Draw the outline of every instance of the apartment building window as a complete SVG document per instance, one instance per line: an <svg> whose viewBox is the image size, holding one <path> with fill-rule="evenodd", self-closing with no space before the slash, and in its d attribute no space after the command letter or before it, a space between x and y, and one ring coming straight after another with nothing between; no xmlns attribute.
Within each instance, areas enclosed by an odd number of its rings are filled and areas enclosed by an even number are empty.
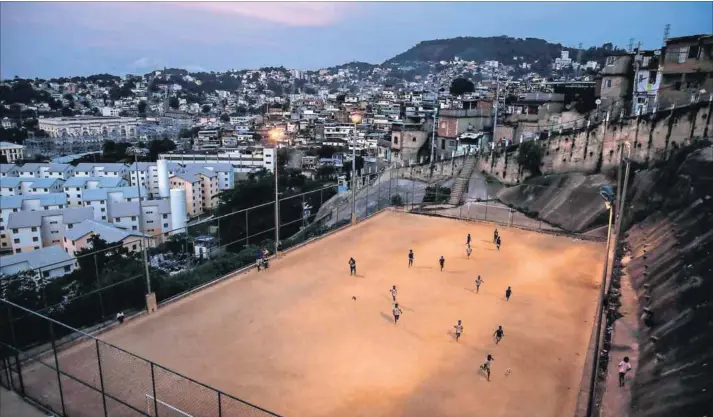
<svg viewBox="0 0 713 417"><path fill-rule="evenodd" d="M12 229L13 234L14 233L18 233L18 229Z"/></svg>
<svg viewBox="0 0 713 417"><path fill-rule="evenodd" d="M49 209L49 206L44 206L44 209L47 210Z"/></svg>
<svg viewBox="0 0 713 417"><path fill-rule="evenodd" d="M168 215L167 214L163 214L162 217L163 219L167 219L168 217Z"/></svg>
<svg viewBox="0 0 713 417"><path fill-rule="evenodd" d="M70 272L71 268L71 266L64 266L64 271L66 272Z"/></svg>
<svg viewBox="0 0 713 417"><path fill-rule="evenodd" d="M47 192L49 191L48 188L44 188L44 191Z"/></svg>
<svg viewBox="0 0 713 417"><path fill-rule="evenodd" d="M49 278L49 271L43 271L43 277L47 278L48 276Z"/></svg>
<svg viewBox="0 0 713 417"><path fill-rule="evenodd" d="M22 249L20 248L19 247L16 251L16 253L22 253Z"/></svg>
<svg viewBox="0 0 713 417"><path fill-rule="evenodd" d="M610 79L605 79L604 82L605 88L611 88L612 86L612 80Z"/></svg>
<svg viewBox="0 0 713 417"><path fill-rule="evenodd" d="M5 236L7 235L4 234L0 235L0 238L4 238L3 239L7 237Z"/></svg>
<svg viewBox="0 0 713 417"><path fill-rule="evenodd" d="M168 228L168 223L164 223L163 226L164 228Z"/></svg>
<svg viewBox="0 0 713 417"><path fill-rule="evenodd" d="M67 242L67 238L65 236L64 238L64 242Z"/></svg>
<svg viewBox="0 0 713 417"><path fill-rule="evenodd" d="M132 245L132 250L137 250L137 245L135 244Z"/></svg>
<svg viewBox="0 0 713 417"><path fill-rule="evenodd" d="M32 240L34 242L38 242L38 237L33 237Z"/></svg>
<svg viewBox="0 0 713 417"><path fill-rule="evenodd" d="M133 225L135 226L132 226L132 230L137 230L137 226Z"/></svg>
<svg viewBox="0 0 713 417"><path fill-rule="evenodd" d="M105 212L107 210L105 208L101 208L101 212Z"/></svg>
<svg viewBox="0 0 713 417"><path fill-rule="evenodd" d="M51 231L51 234L56 234L59 232L57 231Z"/></svg>
<svg viewBox="0 0 713 417"><path fill-rule="evenodd" d="M153 223L153 221L151 220L147 220L146 223Z"/></svg>
<svg viewBox="0 0 713 417"><path fill-rule="evenodd" d="M70 223L67 227L69 228L67 229L72 229L73 227L72 223L71 225Z"/></svg>
<svg viewBox="0 0 713 417"><path fill-rule="evenodd" d="M5 227L0 225L0 231L1 231L5 230Z"/></svg>
<svg viewBox="0 0 713 417"><path fill-rule="evenodd" d="M50 221L50 224L58 224L58 222L56 221Z"/></svg>
<svg viewBox="0 0 713 417"><path fill-rule="evenodd" d="M131 219L133 221L137 220L136 219L136 216L132 216Z"/></svg>
<svg viewBox="0 0 713 417"><path fill-rule="evenodd" d="M12 241L17 244L21 243L20 242L20 239L19 238L16 238Z"/></svg>

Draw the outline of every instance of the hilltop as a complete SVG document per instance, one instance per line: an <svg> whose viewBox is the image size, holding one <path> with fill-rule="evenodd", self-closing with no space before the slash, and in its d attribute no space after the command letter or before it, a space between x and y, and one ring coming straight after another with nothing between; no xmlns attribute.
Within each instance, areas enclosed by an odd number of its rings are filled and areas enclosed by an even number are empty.
<svg viewBox="0 0 713 417"><path fill-rule="evenodd" d="M541 62L548 65L564 51L570 51L570 58L576 59L579 49L565 46L558 43L551 43L543 39L533 38L515 38L507 36L496 36L494 37L461 37L423 41L406 51L386 61L384 64L426 61L449 61L457 57L464 60L475 61L496 60L506 65L510 65L520 62ZM600 47L593 47L583 50L582 61L603 61L606 55L617 50L611 43L606 43Z"/></svg>

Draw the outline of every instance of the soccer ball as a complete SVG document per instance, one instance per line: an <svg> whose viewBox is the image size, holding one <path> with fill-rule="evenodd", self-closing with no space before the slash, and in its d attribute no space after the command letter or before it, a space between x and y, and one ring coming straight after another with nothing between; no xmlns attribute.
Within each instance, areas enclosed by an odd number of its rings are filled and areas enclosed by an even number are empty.
<svg viewBox="0 0 713 417"><path fill-rule="evenodd" d="M509 367L506 371L506 375L509 375L511 373L511 369Z"/></svg>

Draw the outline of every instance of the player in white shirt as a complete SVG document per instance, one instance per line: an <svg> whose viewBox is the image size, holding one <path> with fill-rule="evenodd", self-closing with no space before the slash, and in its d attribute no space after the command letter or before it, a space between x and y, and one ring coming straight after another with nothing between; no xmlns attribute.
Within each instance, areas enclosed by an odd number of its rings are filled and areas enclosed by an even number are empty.
<svg viewBox="0 0 713 417"><path fill-rule="evenodd" d="M476 289L476 293L480 292L479 291L479 288L482 283L484 283L484 279L483 281L480 275L478 275L477 279L475 281Z"/></svg>
<svg viewBox="0 0 713 417"><path fill-rule="evenodd" d="M397 289L395 285L390 290L392 297L392 298L394 302L396 301Z"/></svg>
<svg viewBox="0 0 713 417"><path fill-rule="evenodd" d="M468 258L470 258L472 251L472 249L469 243L466 248L466 253Z"/></svg>
<svg viewBox="0 0 713 417"><path fill-rule="evenodd" d="M399 318L402 313L401 309L399 308L398 304L395 304L393 310L392 310L394 317L394 321L395 325L397 323Z"/></svg>
<svg viewBox="0 0 713 417"><path fill-rule="evenodd" d="M491 371L491 364L494 360L494 356L493 358L489 353L484 364L480 366L480 369L486 372L487 376L487 380L489 381L489 379Z"/></svg>
<svg viewBox="0 0 713 417"><path fill-rule="evenodd" d="M458 341L463 331L462 321L460 320L459 319L457 323L454 327L455 329L456 341Z"/></svg>
<svg viewBox="0 0 713 417"><path fill-rule="evenodd" d="M630 360L628 356L625 356L622 361L618 364L619 378L619 385L620 387L625 385L625 376L632 368L631 364L629 362Z"/></svg>

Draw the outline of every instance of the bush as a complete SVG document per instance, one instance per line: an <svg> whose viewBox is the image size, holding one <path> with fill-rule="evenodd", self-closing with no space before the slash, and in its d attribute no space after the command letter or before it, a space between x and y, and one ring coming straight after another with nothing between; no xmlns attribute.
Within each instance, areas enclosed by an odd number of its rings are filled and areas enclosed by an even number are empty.
<svg viewBox="0 0 713 417"><path fill-rule="evenodd" d="M404 205L403 198L398 194L391 196L391 205L397 207L403 207Z"/></svg>
<svg viewBox="0 0 713 417"><path fill-rule="evenodd" d="M529 171L534 176L541 175L540 167L543 159L543 150L536 141L529 141L520 144L517 159L517 164Z"/></svg>

